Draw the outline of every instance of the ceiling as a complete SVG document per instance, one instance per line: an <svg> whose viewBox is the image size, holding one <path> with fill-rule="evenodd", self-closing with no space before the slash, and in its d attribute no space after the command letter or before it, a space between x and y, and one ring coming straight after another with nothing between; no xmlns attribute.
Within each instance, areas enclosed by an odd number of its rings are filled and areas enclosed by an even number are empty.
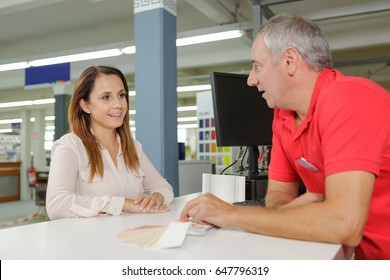
<svg viewBox="0 0 390 280"><path fill-rule="evenodd" d="M265 21L270 15L285 12L300 14L316 21L328 37L336 68L347 74L368 77L390 90L390 0L303 0L299 1L271 0L250 1L244 0L177 0L177 26L178 38L194 33L200 34L238 25L245 29L246 35L238 39L182 47L178 47L178 86L209 83L209 72L216 71L248 73L250 69L250 50L252 39L252 27L261 20ZM0 4L0 64L11 63L68 54L134 45L133 0L2 0ZM24 70L0 71L0 102L41 99L53 97L53 88L24 89ZM127 76L130 89L134 88L134 55L123 55L118 57L71 63L71 79L76 79L85 68L91 65L105 64L114 65L121 69ZM196 91L178 94L178 106L195 105ZM0 108L0 119L20 117L20 108ZM257 16L252 20L252 4L262 2L262 16ZM32 108L45 108L47 115L53 115L53 105L40 105ZM256 16L259 9L254 9Z"/></svg>

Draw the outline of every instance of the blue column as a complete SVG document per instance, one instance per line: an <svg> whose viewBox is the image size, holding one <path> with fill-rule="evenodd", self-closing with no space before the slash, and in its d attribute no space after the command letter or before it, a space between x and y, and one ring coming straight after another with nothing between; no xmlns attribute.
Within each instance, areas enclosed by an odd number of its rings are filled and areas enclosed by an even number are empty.
<svg viewBox="0 0 390 280"><path fill-rule="evenodd" d="M174 188L175 196L178 196L178 154L177 131L177 62L176 39L176 0L158 0L148 1L134 0L135 44L136 48L135 63L135 81L136 99L135 103L136 113L136 138L142 143L144 151L155 166Z"/></svg>

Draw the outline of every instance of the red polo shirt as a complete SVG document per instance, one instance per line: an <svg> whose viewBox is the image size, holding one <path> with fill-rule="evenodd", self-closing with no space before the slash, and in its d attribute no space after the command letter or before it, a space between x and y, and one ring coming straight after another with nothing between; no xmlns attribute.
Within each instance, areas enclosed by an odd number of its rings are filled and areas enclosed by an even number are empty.
<svg viewBox="0 0 390 280"><path fill-rule="evenodd" d="M316 82L308 114L299 127L295 128L295 112L276 109L273 125L273 141L269 177L274 180L288 182L297 182L300 177L310 192L325 194L325 176L344 171L357 170L367 171L376 175L374 190L372 197L368 220L365 227L363 239L359 247L355 251L356 258L373 259L390 259L390 95L386 90L369 80L357 77L351 77L345 76L336 70L327 69L321 73Z"/></svg>

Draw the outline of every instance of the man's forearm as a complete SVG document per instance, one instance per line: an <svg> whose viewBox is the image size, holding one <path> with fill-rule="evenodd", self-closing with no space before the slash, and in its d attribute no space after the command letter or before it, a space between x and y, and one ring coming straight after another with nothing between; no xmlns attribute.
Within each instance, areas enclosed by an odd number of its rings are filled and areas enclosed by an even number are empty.
<svg viewBox="0 0 390 280"><path fill-rule="evenodd" d="M292 195L281 191L271 191L269 192L268 192L265 199L266 201L266 206L269 208L279 208L289 203L295 199L295 198L297 198Z"/></svg>

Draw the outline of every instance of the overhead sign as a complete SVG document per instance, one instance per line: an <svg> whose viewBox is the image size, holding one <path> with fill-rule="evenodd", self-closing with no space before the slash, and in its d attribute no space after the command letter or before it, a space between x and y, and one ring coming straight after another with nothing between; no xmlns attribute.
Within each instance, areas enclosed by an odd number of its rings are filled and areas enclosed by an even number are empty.
<svg viewBox="0 0 390 280"><path fill-rule="evenodd" d="M61 83L66 83L70 81L70 63L61 63L63 64L47 65L48 66L30 67L25 69L25 87L29 87L42 86Z"/></svg>

